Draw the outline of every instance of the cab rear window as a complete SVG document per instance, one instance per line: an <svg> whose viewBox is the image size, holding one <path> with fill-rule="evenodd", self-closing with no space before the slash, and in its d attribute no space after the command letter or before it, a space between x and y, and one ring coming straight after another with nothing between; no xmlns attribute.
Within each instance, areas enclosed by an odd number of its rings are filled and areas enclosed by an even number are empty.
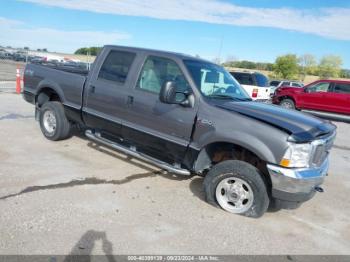
<svg viewBox="0 0 350 262"><path fill-rule="evenodd" d="M255 85L255 82L253 78L252 74L246 73L241 73L231 72L231 75L235 77L234 78L241 84L246 85Z"/></svg>
<svg viewBox="0 0 350 262"><path fill-rule="evenodd" d="M268 87L269 85L269 79L264 75L259 73L255 73L256 81L257 82L257 86L262 87Z"/></svg>

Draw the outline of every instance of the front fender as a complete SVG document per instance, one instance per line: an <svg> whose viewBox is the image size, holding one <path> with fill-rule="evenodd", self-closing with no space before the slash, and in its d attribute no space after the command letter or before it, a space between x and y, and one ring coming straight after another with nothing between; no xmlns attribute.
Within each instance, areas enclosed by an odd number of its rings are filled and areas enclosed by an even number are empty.
<svg viewBox="0 0 350 262"><path fill-rule="evenodd" d="M198 116L191 146L198 151L210 144L220 142L238 145L252 152L265 162L275 164L279 163L284 154L287 147L287 141L289 134L283 130L269 124L241 114L220 109L216 107L206 107L202 109Z"/></svg>

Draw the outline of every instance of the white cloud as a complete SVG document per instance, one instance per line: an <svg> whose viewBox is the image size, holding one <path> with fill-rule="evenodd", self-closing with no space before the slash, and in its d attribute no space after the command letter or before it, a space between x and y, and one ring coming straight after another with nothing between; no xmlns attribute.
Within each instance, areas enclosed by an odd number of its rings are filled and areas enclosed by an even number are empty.
<svg viewBox="0 0 350 262"><path fill-rule="evenodd" d="M21 1L30 2L43 5L102 13L106 13L119 15L140 16L161 19L195 21L219 24L223 24L243 26L251 26L277 28L307 33L340 40L350 40L350 8L324 8L306 9L302 10L289 8L262 8L244 7L225 2L221 0L148 0L149 1L137 0L62 0L58 1L46 0L19 0Z"/></svg>
<svg viewBox="0 0 350 262"><path fill-rule="evenodd" d="M12 20L0 17L0 44L8 46L21 47L28 46L31 48L47 48L48 50L60 52L74 52L77 48L85 46L102 46L106 44L116 44L123 40L129 39L131 37L127 33L95 31L66 31L49 28L34 28L28 27L23 21Z"/></svg>

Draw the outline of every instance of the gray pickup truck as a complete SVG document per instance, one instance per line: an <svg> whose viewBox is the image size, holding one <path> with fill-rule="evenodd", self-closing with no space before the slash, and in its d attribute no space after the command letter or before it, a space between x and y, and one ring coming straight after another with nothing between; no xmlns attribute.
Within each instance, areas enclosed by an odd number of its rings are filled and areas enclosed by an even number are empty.
<svg viewBox="0 0 350 262"><path fill-rule="evenodd" d="M328 171L328 155L336 135L336 127L330 123L306 114L274 106L251 101L250 97L232 76L220 66L198 58L181 54L161 51L115 46L105 46L93 64L89 72L32 64L28 64L25 70L24 99L35 105L37 120L45 137L54 141L69 138L72 125L83 126L87 137L94 141L150 163L160 168L179 175L197 175L204 176L204 190L207 201L230 212L251 217L261 217L268 208L296 208L303 202L308 200L318 191L322 191L321 185Z"/></svg>

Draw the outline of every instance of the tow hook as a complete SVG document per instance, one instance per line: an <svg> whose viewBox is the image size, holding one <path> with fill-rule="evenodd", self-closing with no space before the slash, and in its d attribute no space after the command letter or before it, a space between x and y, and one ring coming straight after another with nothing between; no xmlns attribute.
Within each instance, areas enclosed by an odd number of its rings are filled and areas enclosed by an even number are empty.
<svg viewBox="0 0 350 262"><path fill-rule="evenodd" d="M313 189L317 192L322 193L324 192L324 189L322 187L317 186Z"/></svg>

